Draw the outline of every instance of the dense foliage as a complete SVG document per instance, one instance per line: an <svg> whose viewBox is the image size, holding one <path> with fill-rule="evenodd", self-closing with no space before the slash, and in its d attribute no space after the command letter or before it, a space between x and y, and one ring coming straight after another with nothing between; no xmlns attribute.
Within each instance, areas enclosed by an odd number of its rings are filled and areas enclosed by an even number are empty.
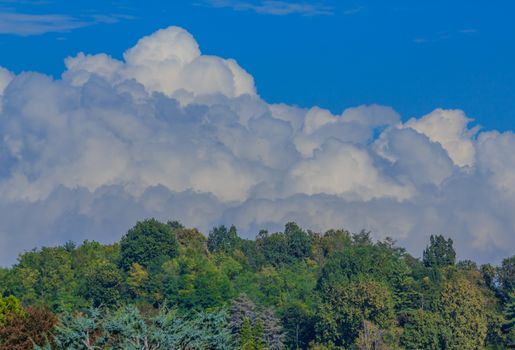
<svg viewBox="0 0 515 350"><path fill-rule="evenodd" d="M367 232L352 234L344 230L331 230L322 234L304 230L294 223L287 223L284 232L270 233L262 230L254 240L240 239L235 227L216 226L207 237L174 221L165 224L151 219L136 224L117 244L107 245L86 241L78 246L70 242L55 248L44 248L23 253L12 268L0 269L0 349L148 349L417 349L504 349L515 343L515 256L505 259L500 266L483 265L479 267L471 261L457 262L452 240L432 235L421 260L413 257L389 239L374 243Z"/></svg>

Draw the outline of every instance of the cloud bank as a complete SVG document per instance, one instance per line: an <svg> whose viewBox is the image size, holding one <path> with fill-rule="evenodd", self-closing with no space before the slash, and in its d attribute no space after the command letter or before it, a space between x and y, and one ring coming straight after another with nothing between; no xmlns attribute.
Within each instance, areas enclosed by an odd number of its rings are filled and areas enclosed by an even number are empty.
<svg viewBox="0 0 515 350"><path fill-rule="evenodd" d="M316 231L341 227L355 231L370 229L376 239L392 236L419 256L430 234L442 233L455 239L459 257L494 262L512 253L515 242L515 136L512 132L480 131L462 111L437 109L427 115L401 122L399 115L389 107L373 105L348 108L338 116L320 107L300 108L284 104L269 104L257 95L253 78L235 60L203 55L192 35L180 28L170 27L143 38L118 61L105 54L90 55L82 53L66 59L66 70L57 81L41 73L28 72L14 75L0 68L0 265L12 264L19 252L37 246L59 244L69 240L95 239L104 242L114 242L139 219L152 216L162 220L176 219L207 232L213 225L235 223L244 237L253 237L261 228L278 229L291 220Z"/></svg>

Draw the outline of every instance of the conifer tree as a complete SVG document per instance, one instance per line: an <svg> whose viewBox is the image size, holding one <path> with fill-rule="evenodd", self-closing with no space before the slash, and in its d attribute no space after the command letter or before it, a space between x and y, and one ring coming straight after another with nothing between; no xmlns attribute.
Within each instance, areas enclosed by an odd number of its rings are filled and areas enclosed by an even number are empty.
<svg viewBox="0 0 515 350"><path fill-rule="evenodd" d="M255 344L254 333L249 319L246 315L243 320L240 332L240 345L239 349L242 350L255 350Z"/></svg>

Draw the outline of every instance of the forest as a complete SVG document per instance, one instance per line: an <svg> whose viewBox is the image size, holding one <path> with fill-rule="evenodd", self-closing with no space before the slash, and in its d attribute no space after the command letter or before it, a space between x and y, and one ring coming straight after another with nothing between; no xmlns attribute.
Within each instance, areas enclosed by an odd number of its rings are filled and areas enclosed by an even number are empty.
<svg viewBox="0 0 515 350"><path fill-rule="evenodd" d="M457 261L453 241L441 235L432 235L420 259L413 256L391 239L374 242L369 231L354 233L343 230L332 230L322 233L305 230L292 222L286 224L283 232L260 231L254 240L240 239L235 227L218 226L212 229L207 236L176 221L162 222L149 219L137 223L117 243L105 245L93 241L69 242L57 247L44 247L20 254L17 263L11 267L0 269L0 348L6 350L36 349L41 350L83 350L125 349L129 350L198 349L318 349L457 349L506 349L515 345L515 255L505 259L497 266L486 264L478 266L474 261Z"/></svg>

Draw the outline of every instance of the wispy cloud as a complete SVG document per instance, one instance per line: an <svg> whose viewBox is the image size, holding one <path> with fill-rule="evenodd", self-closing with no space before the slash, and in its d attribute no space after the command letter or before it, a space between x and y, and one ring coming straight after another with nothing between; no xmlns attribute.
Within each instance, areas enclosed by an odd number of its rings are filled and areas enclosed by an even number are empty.
<svg viewBox="0 0 515 350"><path fill-rule="evenodd" d="M444 31L437 33L437 35L429 38L425 37L420 37L413 39L413 43L420 44L433 43L445 40L452 39L457 39L461 36L477 34L480 30L472 28L466 28L468 29L463 29L457 32L446 32Z"/></svg>
<svg viewBox="0 0 515 350"><path fill-rule="evenodd" d="M67 32L79 28L104 23L115 23L125 17L115 15L109 16L104 15L92 16L85 18L75 17L67 15L55 14L34 14L11 12L0 12L0 34L11 34L23 36L37 35L52 32Z"/></svg>
<svg viewBox="0 0 515 350"><path fill-rule="evenodd" d="M333 8L320 3L298 2L291 2L275 0L263 0L256 2L233 0L209 0L205 2L205 4L212 7L219 8L230 8L236 11L251 11L262 14L274 15L281 16L295 14L306 16L326 16L334 14Z"/></svg>
<svg viewBox="0 0 515 350"><path fill-rule="evenodd" d="M479 30L478 29L470 28L465 28L467 29L462 29L460 32L460 33L465 34L474 34L479 32Z"/></svg>
<svg viewBox="0 0 515 350"><path fill-rule="evenodd" d="M359 6L359 7L352 8L344 11L343 14L346 15L354 15L362 11L364 8L363 6Z"/></svg>

